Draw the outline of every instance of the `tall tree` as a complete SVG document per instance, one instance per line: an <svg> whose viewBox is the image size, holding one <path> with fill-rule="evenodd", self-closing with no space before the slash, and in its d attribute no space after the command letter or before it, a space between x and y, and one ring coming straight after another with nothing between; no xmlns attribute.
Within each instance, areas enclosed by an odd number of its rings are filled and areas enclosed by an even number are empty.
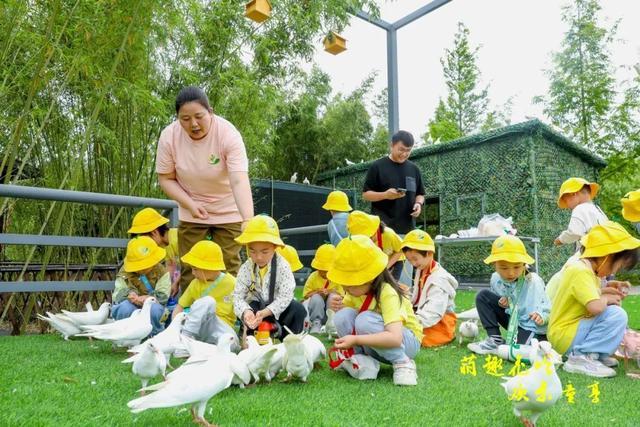
<svg viewBox="0 0 640 427"><path fill-rule="evenodd" d="M440 99L433 118L428 123L428 134L422 137L428 142L441 140L446 141L478 131L486 120L489 101L488 94L488 87L480 88L480 71L476 63L478 56L479 46L472 47L469 41L469 29L460 21L455 35L453 49L445 49L445 55L441 60L448 93L445 101Z"/></svg>
<svg viewBox="0 0 640 427"><path fill-rule="evenodd" d="M568 26L563 39L561 50L553 54L553 68L547 71L550 81L548 97L536 97L535 101L544 103L544 111L554 125L558 126L568 135L578 142L603 154L610 148L611 137L607 129L607 124L613 111L615 95L615 82L610 57L609 48L617 29L617 22L610 29L599 24L598 13L601 9L597 0L577 0L563 9L562 19Z"/></svg>

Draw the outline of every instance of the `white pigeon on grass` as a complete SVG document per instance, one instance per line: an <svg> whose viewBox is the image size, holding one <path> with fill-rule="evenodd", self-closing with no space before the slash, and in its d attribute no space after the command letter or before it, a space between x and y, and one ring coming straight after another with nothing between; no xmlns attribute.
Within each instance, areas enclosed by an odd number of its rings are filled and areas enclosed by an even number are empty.
<svg viewBox="0 0 640 427"><path fill-rule="evenodd" d="M250 335L246 337L247 348L241 351L238 355L241 361L245 363L249 369L254 380L257 383L262 375L268 382L272 379L270 371L271 362L278 349L270 342L264 345L260 345L254 336Z"/></svg>
<svg viewBox="0 0 640 427"><path fill-rule="evenodd" d="M513 404L513 411L526 427L535 427L537 420L542 413L552 407L563 396L562 385L556 371L556 366L562 363L561 355L554 351L550 343L546 341L538 342L538 339L532 339L530 358L532 364L531 368L513 377L505 377L505 382L501 383L507 395Z"/></svg>
<svg viewBox="0 0 640 427"><path fill-rule="evenodd" d="M310 359L312 364L317 363L327 357L326 349L324 345L317 337L310 335L306 334L302 339L307 354Z"/></svg>
<svg viewBox="0 0 640 427"><path fill-rule="evenodd" d="M462 322L459 327L458 334L459 345L462 345L463 339L465 338L471 341L475 340L475 339L479 334L478 322L477 319L473 319Z"/></svg>
<svg viewBox="0 0 640 427"><path fill-rule="evenodd" d="M48 323L53 328L57 331L62 334L63 338L68 341L70 337L72 337L82 332L80 328L66 316L63 314L53 314L49 312L46 312L46 317L40 314L36 314L38 318Z"/></svg>
<svg viewBox="0 0 640 427"><path fill-rule="evenodd" d="M66 310L62 310L62 313L78 326L87 325L100 325L104 323L107 319L109 315L111 306L109 302L102 303L97 311L71 312Z"/></svg>
<svg viewBox="0 0 640 427"><path fill-rule="evenodd" d="M183 312L179 312L167 328L144 343L133 347L128 350L131 353L137 353L142 351L146 342L152 342L157 349L163 353L168 363L172 354L178 349L182 348L181 335L182 326L186 318L187 314Z"/></svg>
<svg viewBox="0 0 640 427"><path fill-rule="evenodd" d="M330 309L326 310L327 319L325 323L322 327L320 332L326 333L328 338L330 341L333 337L337 337L337 330L333 319L335 312Z"/></svg>
<svg viewBox="0 0 640 427"><path fill-rule="evenodd" d="M286 349L283 343L280 343L273 346L277 349L273 356L271 360L269 370L270 378L273 379L276 377L283 368L283 364L284 356L286 352Z"/></svg>
<svg viewBox="0 0 640 427"><path fill-rule="evenodd" d="M111 323L100 325L84 325L80 327L84 332L77 336L84 336L96 338L102 340L111 341L116 345L120 345L133 346L138 344L151 333L152 329L151 317L150 314L152 305L158 301L155 297L147 297L144 302L140 313Z"/></svg>
<svg viewBox="0 0 640 427"><path fill-rule="evenodd" d="M223 345L222 338L217 345L221 350L219 354L201 363L194 363L177 369L169 375L167 381L147 387L143 390L155 392L131 401L127 404L132 413L138 413L148 409L173 407L184 405L191 405L191 411L194 422L207 426L213 426L204 417L207 404L212 397L229 387L232 383L235 374L238 370L237 358L229 357L232 342Z"/></svg>
<svg viewBox="0 0 640 427"><path fill-rule="evenodd" d="M149 340L142 344L139 352L129 358L122 361L122 363L132 363L132 372L141 378L142 388L141 395L144 395L144 388L148 385L149 380L161 374L166 380L166 374L167 360L163 352L158 348Z"/></svg>
<svg viewBox="0 0 640 427"><path fill-rule="evenodd" d="M288 373L287 380L298 378L305 383L313 368L313 363L305 345L303 342L306 333L294 334L285 326L290 334L284 338L283 343L286 350L283 361L283 369Z"/></svg>

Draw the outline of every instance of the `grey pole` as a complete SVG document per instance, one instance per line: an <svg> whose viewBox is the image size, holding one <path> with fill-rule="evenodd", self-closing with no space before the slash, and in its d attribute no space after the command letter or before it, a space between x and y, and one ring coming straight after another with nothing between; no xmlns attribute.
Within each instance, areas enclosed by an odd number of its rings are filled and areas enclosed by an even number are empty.
<svg viewBox="0 0 640 427"><path fill-rule="evenodd" d="M399 101L398 78L397 39L397 30L450 2L452 0L435 0L409 14L392 24L381 19L377 19L362 11L355 12L355 16L365 21L385 30L387 33L387 62L388 84L388 123L389 137L399 130Z"/></svg>
<svg viewBox="0 0 640 427"><path fill-rule="evenodd" d="M388 88L388 123L389 135L390 137L399 130L399 106L398 83L398 71L397 48L397 31L393 28L389 28L387 31L387 66Z"/></svg>

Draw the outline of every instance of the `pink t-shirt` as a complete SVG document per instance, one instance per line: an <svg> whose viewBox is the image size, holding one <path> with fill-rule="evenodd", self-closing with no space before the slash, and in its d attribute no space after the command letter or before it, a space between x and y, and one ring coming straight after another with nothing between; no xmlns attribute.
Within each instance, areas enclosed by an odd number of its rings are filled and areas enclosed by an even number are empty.
<svg viewBox="0 0 640 427"><path fill-rule="evenodd" d="M221 224L241 222L242 218L235 202L229 180L229 172L248 172L248 161L243 140L239 132L230 122L219 116L212 115L212 126L206 137L200 140L192 140L177 120L172 123L163 130L159 139L156 161L156 172L161 175L175 172L177 181L193 200L205 203L205 208L210 214L208 219L204 220L192 216L188 209L179 206L179 220L189 222L207 224Z"/></svg>

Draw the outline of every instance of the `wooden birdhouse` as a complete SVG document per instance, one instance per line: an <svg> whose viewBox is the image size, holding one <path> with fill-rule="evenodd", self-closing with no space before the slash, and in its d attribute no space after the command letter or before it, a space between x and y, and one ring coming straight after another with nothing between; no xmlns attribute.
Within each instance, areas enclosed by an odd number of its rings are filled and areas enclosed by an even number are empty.
<svg viewBox="0 0 640 427"><path fill-rule="evenodd" d="M323 42L326 51L334 55L336 55L346 50L346 39L336 33L332 31L325 38Z"/></svg>
<svg viewBox="0 0 640 427"><path fill-rule="evenodd" d="M245 4L245 16L254 21L260 23L268 19L270 16L272 8L269 0L252 0Z"/></svg>

